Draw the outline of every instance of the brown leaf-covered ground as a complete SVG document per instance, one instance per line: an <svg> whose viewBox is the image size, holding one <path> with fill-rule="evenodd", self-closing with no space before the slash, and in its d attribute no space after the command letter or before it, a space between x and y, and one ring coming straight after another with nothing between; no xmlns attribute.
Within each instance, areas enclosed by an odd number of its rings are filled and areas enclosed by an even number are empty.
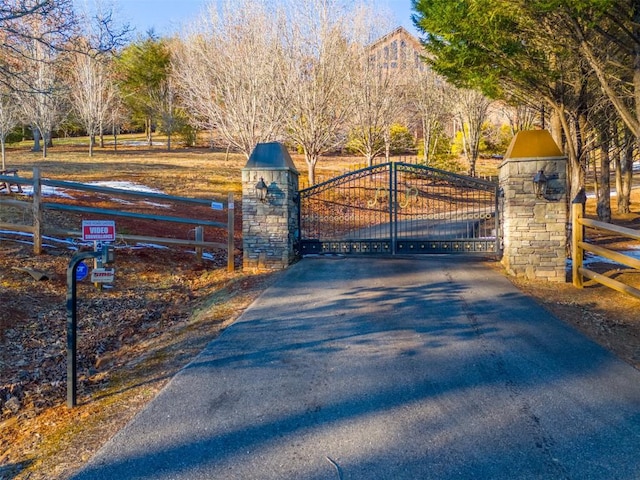
<svg viewBox="0 0 640 480"><path fill-rule="evenodd" d="M211 249L200 262L191 248L133 245L119 239L116 243L116 279L111 288L98 289L87 280L78 282L78 408L66 408L66 323L67 267L75 250L88 247L62 237L46 238L43 255L34 255L29 236L0 232L0 479L52 479L68 477L107 439L142 407L168 380L228 324L273 280L271 275L246 275L239 271L241 252L235 251L236 272L227 272L227 251ZM19 169L21 176L30 177L32 168L39 167L42 177L76 182L109 181L130 181L174 195L203 198L224 202L228 192L239 192L241 169L246 160L238 156L218 154L206 148L169 152L138 149L103 151L91 160L78 148L57 147L46 160L25 150L9 151L10 166ZM226 213L191 204L129 198L116 200L110 195L74 191L57 192L71 195L72 199L59 195L47 197L46 201L106 208L126 209L144 213L226 221ZM116 218L117 233L194 239L191 226ZM81 220L97 217L45 210L45 229L80 230ZM30 212L0 204L0 222L31 224ZM206 227L205 240L226 244L226 230ZM236 246L241 246L241 202L237 201L235 228ZM46 278L36 281L27 270L45 273ZM22 195L1 193L2 198L26 200Z"/></svg>
<svg viewBox="0 0 640 480"><path fill-rule="evenodd" d="M68 251L52 249L44 255L34 256L27 247L1 241L0 246L0 276L4 288L0 292L0 305L3 310L0 392L0 478L64 478L76 468L105 440L121 426L175 374L248 305L270 280L270 276L246 275L196 261L193 253L172 250L156 252L151 249L117 248L116 280L112 288L99 290L85 280L78 286L78 408L70 410L64 405L66 394L66 271L69 259ZM48 278L39 282L18 267L46 272Z"/></svg>
<svg viewBox="0 0 640 480"><path fill-rule="evenodd" d="M242 312L259 293L276 279L277 275L252 275L226 271L226 252L214 250L208 258L199 262L189 249L141 247L119 243L116 255L116 280L112 288L99 290L85 280L78 287L79 328L78 349L79 406L73 410L65 407L66 383L66 270L75 245L48 240L44 255L35 255L23 236L0 234L0 479L66 479L158 392L167 381ZM211 196L211 192L239 191L240 171L245 160L212 155L209 151L176 152L120 152L120 157L106 153L90 162L76 151L64 150L60 157L44 161L28 153L12 161L19 169L42 168L45 176L82 182L108 179L133 180L175 195ZM563 320L569 322L637 368L640 364L640 301L591 283L580 291L567 284L544 284L512 279L518 286ZM594 266L640 288L640 273L603 264ZM49 213L48 221L60 228L78 229L79 217ZM635 199L633 214L617 217L617 221L637 229L640 197ZM639 246L612 235L601 239L622 250ZM181 232L162 227L147 226L151 233L181 236ZM0 222L5 215L22 222L21 214L6 208L0 211ZM45 272L48 279L35 280L24 268ZM241 222L236 218L236 236L239 244ZM218 233L211 231L204 235L209 240ZM180 214L180 207L172 206L172 214ZM236 266L240 264L240 255L236 252ZM127 224L129 230L141 225ZM500 268L494 263L487 268Z"/></svg>

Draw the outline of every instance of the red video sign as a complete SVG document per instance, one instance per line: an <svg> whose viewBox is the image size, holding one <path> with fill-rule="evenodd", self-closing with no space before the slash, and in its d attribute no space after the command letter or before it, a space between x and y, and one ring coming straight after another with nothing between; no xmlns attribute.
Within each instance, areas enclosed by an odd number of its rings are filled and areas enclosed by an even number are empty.
<svg viewBox="0 0 640 480"><path fill-rule="evenodd" d="M111 242L116 240L115 221L95 220L83 220L82 225L82 241L107 241Z"/></svg>

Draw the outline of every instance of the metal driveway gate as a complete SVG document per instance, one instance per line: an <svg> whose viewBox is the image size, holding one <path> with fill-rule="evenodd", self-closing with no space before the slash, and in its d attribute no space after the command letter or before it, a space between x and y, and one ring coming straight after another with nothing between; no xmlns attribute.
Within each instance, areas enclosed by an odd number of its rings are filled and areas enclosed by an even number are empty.
<svg viewBox="0 0 640 480"><path fill-rule="evenodd" d="M300 191L300 251L303 255L317 253L376 254L485 253L498 251L499 216L497 212L497 185L491 182L419 165L392 162L360 169Z"/></svg>

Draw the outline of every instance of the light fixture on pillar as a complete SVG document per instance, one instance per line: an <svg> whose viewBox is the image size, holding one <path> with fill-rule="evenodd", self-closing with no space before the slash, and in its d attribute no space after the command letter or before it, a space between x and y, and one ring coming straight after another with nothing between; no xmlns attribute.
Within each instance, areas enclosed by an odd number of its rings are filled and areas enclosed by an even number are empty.
<svg viewBox="0 0 640 480"><path fill-rule="evenodd" d="M548 180L544 173L542 169L533 177L533 189L535 194L537 198L545 198L547 191L547 186Z"/></svg>
<svg viewBox="0 0 640 480"><path fill-rule="evenodd" d="M262 203L267 203L267 200L268 188L262 177L261 177L259 181L255 186L255 188L258 200Z"/></svg>

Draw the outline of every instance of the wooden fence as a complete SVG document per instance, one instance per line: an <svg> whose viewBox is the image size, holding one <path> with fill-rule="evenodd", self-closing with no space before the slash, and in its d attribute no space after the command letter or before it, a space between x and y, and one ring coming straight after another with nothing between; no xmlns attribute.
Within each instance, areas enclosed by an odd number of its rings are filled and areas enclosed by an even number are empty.
<svg viewBox="0 0 640 480"><path fill-rule="evenodd" d="M83 191L148 199L152 198L169 202L179 202L204 205L224 209L224 205L211 200L167 195L163 194L119 189L58 180L42 179L38 168L34 168L32 178L0 175L0 182L7 181L14 185L31 185L34 190L30 201L26 201L0 197L0 204L25 209L32 209L33 225L23 225L0 222L0 229L8 229L14 231L33 234L34 254L42 254L42 239L44 233L69 237L82 237L82 232L48 228L43 224L43 210L53 210L102 215L110 217L120 217L195 225L195 240L122 234L117 234L117 238L126 241L154 243L166 245L192 246L201 259L203 248L227 249L227 267L229 271L234 271L234 202L232 193L228 194L226 209L227 213L227 222L172 216L148 214L43 201L42 186L48 186ZM227 232L227 243L210 242L204 241L204 227L224 228Z"/></svg>
<svg viewBox="0 0 640 480"><path fill-rule="evenodd" d="M583 207L581 203L574 203L572 207L572 275L573 285L578 288L583 288L583 276L617 291L628 294L640 299L640 290L631 286L588 269L583 266L584 251L587 251L640 271L640 260L603 247L587 243L584 238L584 227L590 227L598 230L615 233L636 240L640 240L640 231L635 230L599 221L583 218Z"/></svg>

